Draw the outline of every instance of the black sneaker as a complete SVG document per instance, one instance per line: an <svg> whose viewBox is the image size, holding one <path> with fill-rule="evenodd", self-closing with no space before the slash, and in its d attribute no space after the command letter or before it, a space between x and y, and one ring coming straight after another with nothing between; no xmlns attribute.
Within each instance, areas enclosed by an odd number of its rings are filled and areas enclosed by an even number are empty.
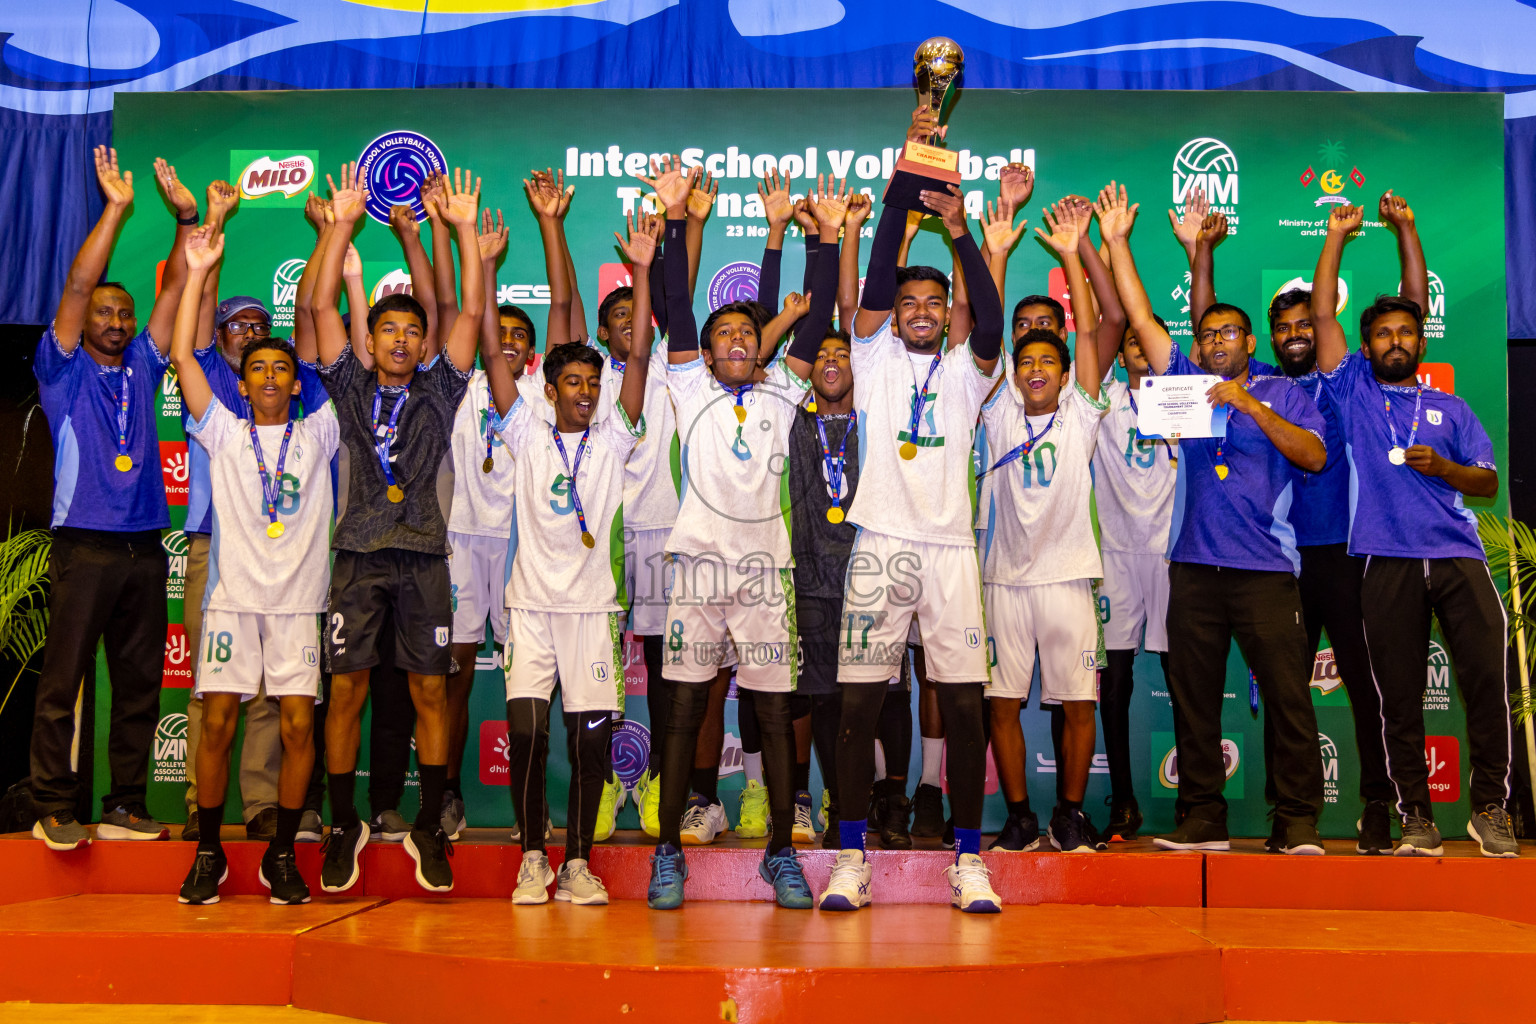
<svg viewBox="0 0 1536 1024"><path fill-rule="evenodd" d="M1391 818L1389 804L1385 801L1367 801L1357 825L1357 852L1366 855L1392 854L1393 850L1391 834Z"/></svg>
<svg viewBox="0 0 1536 1024"><path fill-rule="evenodd" d="M939 787L927 784L920 784L917 788L913 801L913 819L910 831L911 836L929 838L941 836L945 828L942 791Z"/></svg>
<svg viewBox="0 0 1536 1024"><path fill-rule="evenodd" d="M944 849L954 849L956 844L954 823L952 816L945 821L941 842Z"/></svg>
<svg viewBox="0 0 1536 1024"><path fill-rule="evenodd" d="M1443 847L1441 834L1431 817L1410 811L1401 819L1401 840L1393 854L1397 856L1429 856L1438 857L1443 855Z"/></svg>
<svg viewBox="0 0 1536 1024"><path fill-rule="evenodd" d="M1284 852L1285 838L1285 831L1283 825L1277 821L1273 821L1270 834L1264 841L1264 847L1267 853L1280 854Z"/></svg>
<svg viewBox="0 0 1536 1024"><path fill-rule="evenodd" d="M1168 850L1212 851L1218 852L1230 850L1230 838L1225 824L1194 817L1187 817L1170 835L1154 837L1154 843L1158 848Z"/></svg>
<svg viewBox="0 0 1536 1024"><path fill-rule="evenodd" d="M452 842L440 826L429 830L414 826L404 841L404 848L416 864L415 879L424 889L434 892L452 891L454 881L449 859L452 854Z"/></svg>
<svg viewBox="0 0 1536 1024"><path fill-rule="evenodd" d="M1051 844L1056 850L1066 853L1089 853L1097 851L1099 838L1086 814L1078 807L1064 812L1059 806L1055 811L1047 829L1047 834Z"/></svg>
<svg viewBox="0 0 1536 1024"><path fill-rule="evenodd" d="M365 823L358 821L347 828L339 828L334 824L322 842L322 890L329 892L342 892L354 886L360 877L360 855L369 838L369 826Z"/></svg>
<svg viewBox="0 0 1536 1024"><path fill-rule="evenodd" d="M902 792L889 791L879 800L880 810L879 841L881 848L889 850L908 850L914 848L908 822L911 806L910 802Z"/></svg>
<svg viewBox="0 0 1536 1024"><path fill-rule="evenodd" d="M1022 817L1010 814L1007 818L1002 830L988 847L990 851L1029 852L1038 849L1040 843L1038 819L1031 813Z"/></svg>
<svg viewBox="0 0 1536 1024"><path fill-rule="evenodd" d="M214 850L200 848L195 851L194 862L179 892L178 903L193 905L211 905L219 902L218 886L228 878L228 864L222 849Z"/></svg>
<svg viewBox="0 0 1536 1024"><path fill-rule="evenodd" d="M1100 835L1107 842L1116 839L1131 841L1136 839L1144 818L1134 797L1125 801L1117 801L1108 796L1105 802L1110 807L1108 824Z"/></svg>
<svg viewBox="0 0 1536 1024"><path fill-rule="evenodd" d="M1285 824L1280 852L1287 855L1321 856L1325 853L1319 832L1312 823L1293 821Z"/></svg>
<svg viewBox="0 0 1536 1024"><path fill-rule="evenodd" d="M835 800L829 800L825 812L826 824L822 836L822 848L832 850L841 850L840 829L840 815L838 806Z"/></svg>
<svg viewBox="0 0 1536 1024"><path fill-rule="evenodd" d="M270 903L276 905L297 905L310 902L311 897L310 890L297 869L295 852L291 847L280 849L269 845L261 861L258 873L259 880L270 892Z"/></svg>

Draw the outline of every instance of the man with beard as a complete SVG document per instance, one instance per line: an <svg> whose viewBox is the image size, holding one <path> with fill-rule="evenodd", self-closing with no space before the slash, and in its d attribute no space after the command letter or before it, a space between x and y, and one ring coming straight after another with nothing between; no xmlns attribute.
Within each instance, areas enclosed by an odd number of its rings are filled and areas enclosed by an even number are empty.
<svg viewBox="0 0 1536 1024"><path fill-rule="evenodd" d="M1339 267L1344 243L1362 224L1363 209L1347 205L1333 210L1315 276L1311 307L1318 365L1339 417L1351 469L1349 553L1364 558L1360 600L1370 666L1381 703L1387 769L1396 788L1403 833L1397 855L1439 856L1442 838L1433 818L1424 749L1422 704L1431 615L1439 619L1467 709L1472 815L1468 828L1486 857L1516 857L1519 851L1505 806L1510 796L1511 727L1506 674L1506 621L1500 596L1490 576L1472 512L1464 507L1463 496L1495 497L1499 481L1489 437L1464 400L1419 383L1415 375L1425 350L1421 305L1408 298L1381 296L1361 314L1361 351L1350 353L1335 312ZM1382 217L1401 233L1412 230L1412 213L1405 201L1388 193L1382 200Z"/></svg>

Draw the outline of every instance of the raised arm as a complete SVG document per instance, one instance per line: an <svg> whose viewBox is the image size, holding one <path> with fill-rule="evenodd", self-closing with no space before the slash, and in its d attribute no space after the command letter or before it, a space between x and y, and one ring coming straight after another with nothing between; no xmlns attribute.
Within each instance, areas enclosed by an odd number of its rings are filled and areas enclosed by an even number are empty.
<svg viewBox="0 0 1536 1024"><path fill-rule="evenodd" d="M318 357L314 320L314 290L322 265L330 232L335 229L329 202L310 193L305 208L305 215L317 232L316 244L306 263L296 289L292 341L297 357L302 361L314 363Z"/></svg>
<svg viewBox="0 0 1536 1024"><path fill-rule="evenodd" d="M957 258L967 281L974 324L969 339L972 356L980 370L988 376L992 373L1001 352L1004 328L1002 303L977 244L970 232L959 188L951 184L945 192L923 190L918 194L928 208L939 214L952 240Z"/></svg>
<svg viewBox="0 0 1536 1024"><path fill-rule="evenodd" d="M429 349L424 349L424 359L428 360L444 346L447 337L460 313L457 301L455 275L450 227L446 222L443 207L447 182L446 173L431 173L421 186L420 195L432 232L432 255L430 267L433 282L432 293L435 308L430 316L435 316L435 325L426 338ZM425 307L428 301L424 298L418 297Z"/></svg>
<svg viewBox="0 0 1536 1024"><path fill-rule="evenodd" d="M983 250L993 282L1000 296L1005 296L1006 270L1008 260L1027 224L1027 219L1014 224L1015 213L1000 201L995 205L989 201L987 205L986 216L982 223L984 243Z"/></svg>
<svg viewBox="0 0 1536 1024"><path fill-rule="evenodd" d="M686 202L699 170L693 167L688 175L682 174L681 160L666 155L653 166L653 178L637 178L655 191L666 213L663 255L668 328L668 358L670 364L685 364L699 357L699 337L687 280L687 245Z"/></svg>
<svg viewBox="0 0 1536 1024"><path fill-rule="evenodd" d="M1086 229L1089 217L1081 214L1074 199L1070 197L1058 202L1043 212L1047 231L1037 227L1036 232L1061 262L1074 305L1075 335L1074 370L1077 382L1092 399L1098 399L1101 377L1098 371L1098 353L1095 340L1097 324L1087 316L1078 300L1088 294L1088 285L1079 253L1079 242Z"/></svg>
<svg viewBox="0 0 1536 1024"><path fill-rule="evenodd" d="M570 297L570 309L568 321L568 335L563 339L585 344L589 344L589 338L584 306L579 287L579 279L569 245L568 235L565 229L565 220L574 198L575 186L564 184L563 169L546 169L542 176L549 182L549 186L560 197L556 212L560 227L559 237L568 290Z"/></svg>
<svg viewBox="0 0 1536 1024"><path fill-rule="evenodd" d="M889 319L894 306L899 253L908 221L907 211L885 205L872 242L864 286L853 322L853 334L859 337L870 337Z"/></svg>
<svg viewBox="0 0 1536 1024"><path fill-rule="evenodd" d="M1324 245L1315 270L1310 305L1318 367L1325 373L1333 371L1348 353L1348 344L1345 332L1337 317L1338 278L1344 245L1359 228L1363 219L1363 208L1356 206L1334 206L1329 215Z"/></svg>
<svg viewBox="0 0 1536 1024"><path fill-rule="evenodd" d="M838 239L840 228L857 239L858 224L849 225L851 196L845 190L840 194L819 181L817 191L808 197L810 211L817 220L818 237L823 240L816 264L812 291L806 298L803 314L785 358L787 370L806 381L813 370L817 352L830 331L841 268Z"/></svg>
<svg viewBox="0 0 1536 1024"><path fill-rule="evenodd" d="M150 334L162 354L169 352L169 336L174 326L182 291L186 284L185 240L198 225L198 210L196 200L190 190L179 180L175 168L162 158L155 160L155 180L162 197L176 218L177 225L171 253L168 257L148 324Z"/></svg>
<svg viewBox="0 0 1536 1024"><path fill-rule="evenodd" d="M190 234L184 246L184 255L188 268L187 284L177 308L170 343L170 358L176 369L183 401L194 420L201 420L214 396L195 355L197 346L200 297L207 276L222 257L225 236L214 225L208 224L200 227Z"/></svg>
<svg viewBox="0 0 1536 1024"><path fill-rule="evenodd" d="M1218 210L1207 215L1202 222L1195 248L1195 254L1191 264L1190 307L1192 325L1198 325L1205 312L1218 300L1214 280L1214 250L1225 238L1228 232L1227 216Z"/></svg>
<svg viewBox="0 0 1536 1024"><path fill-rule="evenodd" d="M1171 208L1167 211L1171 227L1176 238L1185 252L1187 262L1192 266L1195 258L1195 251L1203 222L1209 210L1209 203L1203 188L1194 187L1187 190L1185 197L1185 208L1182 217Z"/></svg>
<svg viewBox="0 0 1536 1024"><path fill-rule="evenodd" d="M809 294L812 289L815 261L819 252L820 243L819 228L810 210L808 197L802 197L793 204L794 223L801 229L804 241L805 259L805 266L802 278L802 293Z"/></svg>
<svg viewBox="0 0 1536 1024"><path fill-rule="evenodd" d="M550 185L546 186L541 176L536 175L531 179L523 179L524 188L538 225L545 259L545 272L550 294L550 302L546 326L546 347L552 347L567 340L569 328L571 294L564 263L563 230L558 214L562 196Z"/></svg>
<svg viewBox="0 0 1536 1024"><path fill-rule="evenodd" d="M202 286L196 340L196 347L203 348L213 343L217 312L219 278L222 262L221 257L209 271ZM228 218L238 206L240 192L227 181L215 180L209 184L206 190L207 207L204 219L204 226L211 226L216 233L222 235Z"/></svg>
<svg viewBox="0 0 1536 1024"><path fill-rule="evenodd" d="M701 170L693 178L687 200L688 293L691 301L694 295L701 256L703 229L711 214L718 195L718 182Z"/></svg>
<svg viewBox="0 0 1536 1024"><path fill-rule="evenodd" d="M497 208L493 219L491 210L487 208L481 211L481 224L478 240L486 299L482 315L480 332L482 352L488 339L495 353L500 356L500 329L496 279L497 264L507 249L509 234L502 217L502 211Z"/></svg>
<svg viewBox="0 0 1536 1024"><path fill-rule="evenodd" d="M367 345L368 333L367 318L370 306L363 282L361 256L354 244L349 243L343 256L342 271L343 286L348 302L348 338L354 355L369 372L374 369L374 358ZM436 352L435 347L429 351L424 348L423 363L430 363Z"/></svg>
<svg viewBox="0 0 1536 1024"><path fill-rule="evenodd" d="M1096 337L1098 370L1100 382L1107 375L1115 359L1125 332L1126 316L1115 288L1111 272L1093 243L1085 223L1079 236L1078 255L1099 311L1099 317L1095 332ZM1090 203L1087 208L1090 215L1095 211Z"/></svg>
<svg viewBox="0 0 1536 1024"><path fill-rule="evenodd" d="M350 341L338 307L344 257L355 226L364 215L367 193L360 180L356 180L356 164L342 164L340 186L327 174L327 181L333 192L331 207L334 226L325 237L320 270L317 274L312 302L316 338L317 360L321 365L331 365L339 359Z"/></svg>
<svg viewBox="0 0 1536 1024"><path fill-rule="evenodd" d="M783 243L788 224L796 215L789 191L790 180L779 176L776 170L758 182L757 190L768 226L768 235L763 255L758 290L758 301L769 309L778 308L781 285Z"/></svg>
<svg viewBox="0 0 1536 1024"><path fill-rule="evenodd" d="M1128 205L1125 188L1112 181L1101 193L1095 208L1099 219L1101 236L1107 244L1114 270L1115 286L1131 329L1135 334L1154 372L1160 374L1166 372L1172 359L1173 343L1166 330L1154 319L1152 307L1138 273L1127 240L1140 204Z"/></svg>
<svg viewBox="0 0 1536 1024"><path fill-rule="evenodd" d="M479 200L482 181L466 169L456 167L451 182L444 178L444 190L441 208L445 220L454 230L461 270L462 288L460 315L455 319L443 346L443 352L460 371L468 372L474 368L482 317L486 301L482 263L478 238Z"/></svg>
<svg viewBox="0 0 1536 1024"><path fill-rule="evenodd" d="M440 316L434 267L420 238L420 223L409 205L395 204L389 210L389 224L399 240L411 280L411 294L425 309L427 317L423 362L429 363L441 346L438 331ZM440 224L434 221L434 247ZM424 184L422 191L425 200L428 190ZM349 288L349 308L351 305L351 293ZM358 318L354 309L353 320Z"/></svg>
<svg viewBox="0 0 1536 1024"><path fill-rule="evenodd" d="M117 232L134 196L132 171L119 172L116 150L98 145L93 153L98 183L106 200L102 214L75 256L66 279L54 320L55 335L63 351L71 352L81 343L91 295L104 273L114 246Z"/></svg>
<svg viewBox="0 0 1536 1024"><path fill-rule="evenodd" d="M859 302L859 254L863 226L872 212L872 198L864 193L854 193L849 196L848 207L844 222L845 228L839 255L840 264L837 291L838 325L846 330L852 324ZM818 263L821 257L818 246Z"/></svg>
<svg viewBox="0 0 1536 1024"><path fill-rule="evenodd" d="M618 400L631 424L639 424L642 413L654 337L651 315L649 277L656 250L655 216L640 212L638 225L633 216L626 216L627 238L615 233L625 257L632 267L633 308L631 322L633 326L630 351L623 373Z"/></svg>
<svg viewBox="0 0 1536 1024"><path fill-rule="evenodd" d="M1423 317L1429 316L1428 272L1421 240L1417 232L1414 214L1407 201L1388 190L1379 201L1379 214L1384 222L1388 223L1397 236L1401 278L1400 295L1418 303Z"/></svg>
<svg viewBox="0 0 1536 1024"><path fill-rule="evenodd" d="M900 243L896 259L896 267L905 268L908 264L911 245L921 227L922 222L929 214L922 211L907 211L902 231Z"/></svg>

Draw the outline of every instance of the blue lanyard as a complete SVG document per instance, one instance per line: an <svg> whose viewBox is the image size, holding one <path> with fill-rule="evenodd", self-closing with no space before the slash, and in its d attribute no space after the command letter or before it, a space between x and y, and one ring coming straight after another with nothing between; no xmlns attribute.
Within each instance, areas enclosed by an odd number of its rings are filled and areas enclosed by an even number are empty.
<svg viewBox="0 0 1536 1024"><path fill-rule="evenodd" d="M855 430L857 419L857 410L850 412L848 423L837 453L833 455L824 426L824 420L820 415L816 415L816 426L820 441L833 508L839 510L835 518L832 509L828 510L828 518L835 523L842 520L841 508L842 500L841 491L846 468L846 450L849 438Z"/></svg>
<svg viewBox="0 0 1536 1024"><path fill-rule="evenodd" d="M568 456L557 426L552 428L553 439L564 464L570 485L570 493L580 528L582 544L591 549L595 543L595 539L588 529L584 513L584 509L578 493L577 478L589 441L590 428L584 431L577 448L574 466Z"/></svg>
<svg viewBox="0 0 1536 1024"><path fill-rule="evenodd" d="M268 535L275 538L282 535L283 527L278 521L276 503L280 490L284 466L293 428L293 421L290 417L287 423L274 473L270 475L267 470L257 429L253 419L249 422L252 445L261 481L266 514L269 519Z"/></svg>
<svg viewBox="0 0 1536 1024"><path fill-rule="evenodd" d="M390 462L390 451L396 437L398 420L409 396L409 388L403 391L393 409L382 441L378 440L378 434L381 421L382 387L376 384L372 410L372 436L375 442L374 446L389 487L397 486Z"/></svg>
<svg viewBox="0 0 1536 1024"><path fill-rule="evenodd" d="M1416 385L1416 398L1411 426L1406 446L1399 446L1396 432L1391 413L1391 402L1390 395L1377 384L1384 398L1386 418L1391 438L1393 448L1406 447L1414 447L1416 435L1420 420L1422 397L1425 387L1421 384Z"/></svg>
<svg viewBox="0 0 1536 1024"><path fill-rule="evenodd" d="M1028 439L1008 452L989 468L977 477L978 482L988 474L1013 462L1029 456L1038 442L1042 439L1053 429L1057 412L1052 412L1050 420L1039 435L1034 434L1033 429L1026 416L1025 421L1025 428L1028 434Z"/></svg>
<svg viewBox="0 0 1536 1024"><path fill-rule="evenodd" d="M743 404L745 395L753 389L755 382L750 382L734 386L721 384L722 389L733 396L735 400L735 415L738 423L745 423L746 411Z"/></svg>
<svg viewBox="0 0 1536 1024"><path fill-rule="evenodd" d="M928 386L942 359L942 353L935 355L928 371L920 388L914 388L911 417L908 435L908 441L915 446L919 435L921 419L929 397L928 392Z"/></svg>

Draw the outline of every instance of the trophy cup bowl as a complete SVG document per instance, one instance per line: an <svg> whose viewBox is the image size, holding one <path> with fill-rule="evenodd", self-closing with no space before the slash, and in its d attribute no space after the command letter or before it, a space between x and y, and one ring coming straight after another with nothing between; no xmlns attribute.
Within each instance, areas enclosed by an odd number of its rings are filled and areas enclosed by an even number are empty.
<svg viewBox="0 0 1536 1024"><path fill-rule="evenodd" d="M959 184L958 155L938 145L939 139L936 133L926 141L907 140L885 191L883 203L902 209L929 212L919 196L922 191L945 191L950 184ZM914 77L920 103L930 109L940 119L957 92L955 82L964 70L964 52L955 41L946 37L934 37L920 44L914 54Z"/></svg>

